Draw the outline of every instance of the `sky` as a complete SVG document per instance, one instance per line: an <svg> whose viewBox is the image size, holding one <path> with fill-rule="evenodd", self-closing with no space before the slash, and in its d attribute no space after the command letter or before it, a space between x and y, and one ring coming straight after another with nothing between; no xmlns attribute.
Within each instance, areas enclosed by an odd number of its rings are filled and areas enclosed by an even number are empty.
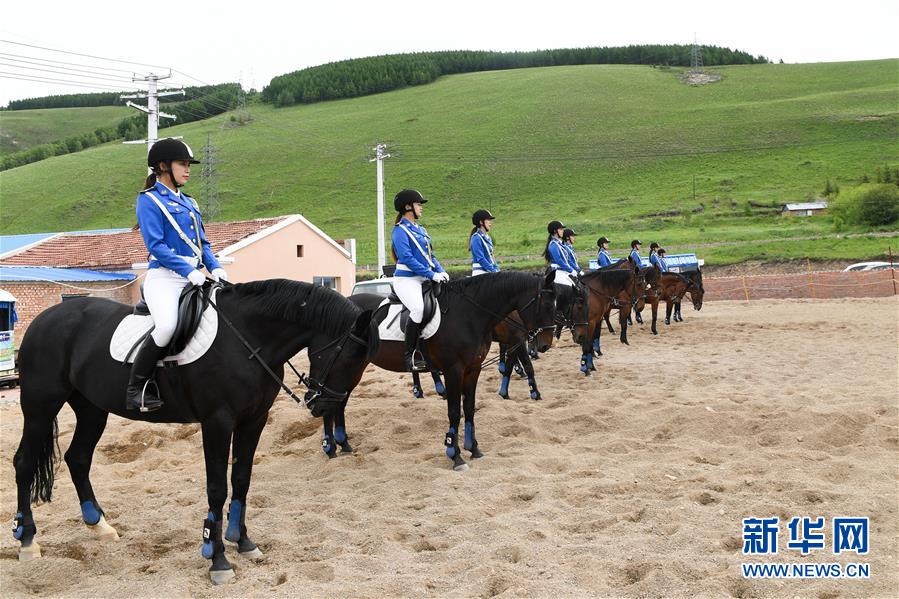
<svg viewBox="0 0 899 599"><path fill-rule="evenodd" d="M332 61L380 54L449 49L520 50L639 44L693 43L728 47L790 63L849 61L899 57L899 0L857 0L846 2L752 0L740 3L723 0L616 2L454 0L450 2L393 0L389 2L334 1L309 3L262 0L247 2L196 0L152 3L93 0L78 2L52 0L45 2L5 2L0 15L0 107L14 99L79 92L138 89L140 84L131 82L131 69L141 75L174 71L169 83L188 85L241 81L246 88L262 89L274 76ZM38 77L57 81L24 81Z"/></svg>

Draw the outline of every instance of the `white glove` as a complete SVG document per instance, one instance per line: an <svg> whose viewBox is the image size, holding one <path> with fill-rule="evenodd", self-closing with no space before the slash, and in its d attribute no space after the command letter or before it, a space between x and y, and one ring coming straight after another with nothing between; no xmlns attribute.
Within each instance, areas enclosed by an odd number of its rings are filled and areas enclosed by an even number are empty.
<svg viewBox="0 0 899 599"><path fill-rule="evenodd" d="M187 278L192 285L196 286L200 286L204 284L206 280L206 278L200 271L195 269L188 274Z"/></svg>
<svg viewBox="0 0 899 599"><path fill-rule="evenodd" d="M446 282L450 279L448 274L444 272L438 272L433 275L432 280L438 283Z"/></svg>
<svg viewBox="0 0 899 599"><path fill-rule="evenodd" d="M228 278L226 271L220 267L219 268L213 269L211 273L212 278L217 282L219 282L223 280L227 282Z"/></svg>

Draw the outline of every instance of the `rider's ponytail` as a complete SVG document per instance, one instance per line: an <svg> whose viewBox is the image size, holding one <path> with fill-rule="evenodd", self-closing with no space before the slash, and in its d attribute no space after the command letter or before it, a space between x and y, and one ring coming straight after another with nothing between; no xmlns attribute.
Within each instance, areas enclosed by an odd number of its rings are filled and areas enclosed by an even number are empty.
<svg viewBox="0 0 899 599"><path fill-rule="evenodd" d="M550 257L548 249L551 242L553 238L553 234L550 234L547 239L546 245L542 255L545 259L547 263L550 261Z"/></svg>
<svg viewBox="0 0 899 599"><path fill-rule="evenodd" d="M477 232L479 227L476 226L471 229L469 236L469 248L470 250L471 237Z"/></svg>
<svg viewBox="0 0 899 599"><path fill-rule="evenodd" d="M394 261L395 262L399 261L398 260L393 244L391 242L391 255ZM395 220L395 225L398 225L404 216L403 214L398 214Z"/></svg>

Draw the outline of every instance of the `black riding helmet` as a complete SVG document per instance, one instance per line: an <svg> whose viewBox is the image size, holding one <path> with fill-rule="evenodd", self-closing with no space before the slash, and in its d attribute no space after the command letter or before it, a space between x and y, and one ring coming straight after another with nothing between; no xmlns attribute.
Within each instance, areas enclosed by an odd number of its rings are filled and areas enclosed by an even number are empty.
<svg viewBox="0 0 899 599"><path fill-rule="evenodd" d="M650 245L650 249L659 249L660 247L660 245L656 242L652 242Z"/></svg>
<svg viewBox="0 0 899 599"><path fill-rule="evenodd" d="M472 218L472 224L476 227L480 226L481 221L488 220L494 220L495 218L490 212L489 210L479 209L473 213Z"/></svg>
<svg viewBox="0 0 899 599"><path fill-rule="evenodd" d="M394 199L394 205L396 212L403 213L407 211L406 206L410 206L414 203L418 203L423 204L428 202L419 191L412 189L404 189L397 193Z"/></svg>
<svg viewBox="0 0 899 599"><path fill-rule="evenodd" d="M577 235L576 232L569 228L565 228L563 232L563 234L562 238L565 239L569 239L572 237Z"/></svg>
<svg viewBox="0 0 899 599"><path fill-rule="evenodd" d="M610 241L604 235L597 240L597 246L601 248L604 243L610 243Z"/></svg>
<svg viewBox="0 0 899 599"><path fill-rule="evenodd" d="M636 239L634 239L631 243L631 247L633 248L637 245L642 245L642 243L640 240Z"/></svg>
<svg viewBox="0 0 899 599"><path fill-rule="evenodd" d="M191 149L187 144L180 140L172 138L164 138L154 143L148 154L148 166L152 168L156 167L161 162L168 162L182 160L188 161L192 164L198 164L201 162L196 160Z"/></svg>
<svg viewBox="0 0 899 599"><path fill-rule="evenodd" d="M552 220L554 221L549 222L547 226L548 234L552 235L556 234L557 230L561 228L565 228L564 224L557 220Z"/></svg>
<svg viewBox="0 0 899 599"><path fill-rule="evenodd" d="M666 250L665 249L660 247L657 251L657 254L660 255L664 255L666 254Z"/></svg>

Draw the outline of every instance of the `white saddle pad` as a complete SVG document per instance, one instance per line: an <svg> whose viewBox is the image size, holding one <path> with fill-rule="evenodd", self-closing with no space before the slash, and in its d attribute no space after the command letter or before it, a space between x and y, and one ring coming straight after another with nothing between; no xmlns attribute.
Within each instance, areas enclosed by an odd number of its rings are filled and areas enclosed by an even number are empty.
<svg viewBox="0 0 899 599"><path fill-rule="evenodd" d="M218 325L217 311L209 305L204 312L199 326L193 337L181 353L164 358L165 362L176 361L178 365L188 364L197 360L204 355L211 346L216 337ZM153 325L152 316L132 315L124 318L117 327L110 341L110 353L113 359L122 362L138 341ZM128 362L133 362L136 350L128 358ZM217 288L212 294L213 301L217 292Z"/></svg>
<svg viewBox="0 0 899 599"><path fill-rule="evenodd" d="M400 304L393 304L389 306L387 317L379 324L379 336L381 340L390 341L405 341L405 336L400 327L400 313L404 307ZM428 339L436 333L440 326L441 320L441 311L438 303L433 317L423 330L420 337L424 339ZM390 302L386 298L379 306L379 308Z"/></svg>

